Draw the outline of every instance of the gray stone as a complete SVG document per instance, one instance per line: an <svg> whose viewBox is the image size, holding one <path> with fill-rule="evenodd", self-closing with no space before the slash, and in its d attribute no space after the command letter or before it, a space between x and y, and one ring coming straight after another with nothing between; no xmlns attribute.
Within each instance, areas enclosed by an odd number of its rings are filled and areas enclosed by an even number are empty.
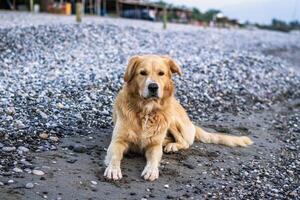
<svg viewBox="0 0 300 200"><path fill-rule="evenodd" d="M3 146L2 151L8 152L11 152L16 150L16 147L4 147Z"/></svg>
<svg viewBox="0 0 300 200"><path fill-rule="evenodd" d="M25 188L30 189L32 189L34 186L34 184L29 182L30 183L26 183Z"/></svg>
<svg viewBox="0 0 300 200"><path fill-rule="evenodd" d="M32 166L32 164L24 159L21 159L20 161L24 166L28 167Z"/></svg>
<svg viewBox="0 0 300 200"><path fill-rule="evenodd" d="M19 168L15 167L14 169L13 167L13 171L17 173L19 173L23 172L23 170Z"/></svg>
<svg viewBox="0 0 300 200"><path fill-rule="evenodd" d="M44 172L40 170L34 169L33 171L32 169L32 173L35 175L42 176L45 174Z"/></svg>
<svg viewBox="0 0 300 200"><path fill-rule="evenodd" d="M16 112L14 107L8 107L7 110L7 114L10 115L14 115Z"/></svg>
<svg viewBox="0 0 300 200"><path fill-rule="evenodd" d="M84 145L79 144L75 144L73 147L73 151L77 153L85 153L87 151L87 147Z"/></svg>
<svg viewBox="0 0 300 200"><path fill-rule="evenodd" d="M20 146L19 145L18 150L26 153L29 152L29 149L23 146Z"/></svg>
<svg viewBox="0 0 300 200"><path fill-rule="evenodd" d="M41 111L39 111L40 116L44 119L48 119L48 115L45 113Z"/></svg>
<svg viewBox="0 0 300 200"><path fill-rule="evenodd" d="M55 136L51 136L48 138L52 141L57 142L59 141L59 138Z"/></svg>
<svg viewBox="0 0 300 200"><path fill-rule="evenodd" d="M20 129L22 129L26 127L24 123L22 121L18 120L16 120L16 127Z"/></svg>

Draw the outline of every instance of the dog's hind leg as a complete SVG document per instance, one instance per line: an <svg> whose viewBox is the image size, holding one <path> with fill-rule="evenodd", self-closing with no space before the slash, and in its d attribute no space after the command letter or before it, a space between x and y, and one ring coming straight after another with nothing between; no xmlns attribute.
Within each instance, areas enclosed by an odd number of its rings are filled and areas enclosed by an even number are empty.
<svg viewBox="0 0 300 200"><path fill-rule="evenodd" d="M165 141L164 142L164 152L168 153L171 152L175 152L181 149L185 149L189 148L189 146L193 144L194 140L195 130L193 125L192 128L188 126L184 126L178 123L172 123L169 128L169 134L174 138L172 141L170 137L166 137Z"/></svg>

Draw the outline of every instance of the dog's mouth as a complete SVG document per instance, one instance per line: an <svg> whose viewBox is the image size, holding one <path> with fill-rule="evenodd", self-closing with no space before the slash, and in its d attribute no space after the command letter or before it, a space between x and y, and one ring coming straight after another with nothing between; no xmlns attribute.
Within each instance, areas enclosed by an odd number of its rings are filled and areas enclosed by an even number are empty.
<svg viewBox="0 0 300 200"><path fill-rule="evenodd" d="M157 96L151 96L147 97L144 97L144 100L150 101L154 100L158 100L160 98Z"/></svg>
<svg viewBox="0 0 300 200"><path fill-rule="evenodd" d="M150 94L145 97L143 95L143 99L149 101L154 100L158 100L159 98L158 94Z"/></svg>

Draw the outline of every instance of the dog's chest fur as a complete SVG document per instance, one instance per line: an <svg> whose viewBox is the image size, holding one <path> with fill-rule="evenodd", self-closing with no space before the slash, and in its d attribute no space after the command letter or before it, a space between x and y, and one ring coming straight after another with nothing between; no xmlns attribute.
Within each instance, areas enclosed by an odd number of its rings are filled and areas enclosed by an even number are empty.
<svg viewBox="0 0 300 200"><path fill-rule="evenodd" d="M168 124L162 112L156 111L152 111L150 112L143 112L137 113L137 120L135 123L136 129L132 132L129 135L130 138L128 138L134 145L139 151L142 150L148 146L154 145L157 144L162 143L163 140L166 134L168 128Z"/></svg>
<svg viewBox="0 0 300 200"><path fill-rule="evenodd" d="M131 149L138 151L142 150L149 146L162 143L164 139L169 125L168 120L166 116L165 110L159 109L157 103L153 102L151 102L144 104L138 104L134 105L132 104L126 104L129 105L125 110L125 107L120 107L120 110L122 110L123 116L122 116L124 121L127 121L127 129L130 131L127 131L124 139L128 141L131 145Z"/></svg>
<svg viewBox="0 0 300 200"><path fill-rule="evenodd" d="M139 132L136 133L137 139L137 145L138 145L140 149L144 149L146 146L151 145L157 143L159 143L164 134L166 128L166 124L163 119L161 115L159 113L151 112L153 113L141 114L139 116L139 120L138 124L139 128Z"/></svg>

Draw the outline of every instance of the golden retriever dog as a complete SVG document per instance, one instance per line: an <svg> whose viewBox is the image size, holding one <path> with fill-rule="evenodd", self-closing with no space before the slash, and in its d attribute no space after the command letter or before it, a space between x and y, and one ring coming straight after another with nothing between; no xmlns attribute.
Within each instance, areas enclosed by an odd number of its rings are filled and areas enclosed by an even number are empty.
<svg viewBox="0 0 300 200"><path fill-rule="evenodd" d="M159 164L164 150L167 153L189 148L195 140L205 143L221 144L232 147L238 146L245 147L253 143L250 138L244 136L240 137L214 133L210 133L195 125L191 122L185 110L174 97L174 84L172 80L172 75L175 74L181 75L181 68L170 58L165 56L153 55L141 55L132 57L129 62L124 77L125 83L116 98L114 107L113 116L115 126L113 132L111 142L108 148L105 160L106 168L104 175L107 179L117 180L122 178L122 175L120 166L123 154L129 151L144 153L147 161L144 169L141 175L145 180L153 181L159 177Z"/></svg>

